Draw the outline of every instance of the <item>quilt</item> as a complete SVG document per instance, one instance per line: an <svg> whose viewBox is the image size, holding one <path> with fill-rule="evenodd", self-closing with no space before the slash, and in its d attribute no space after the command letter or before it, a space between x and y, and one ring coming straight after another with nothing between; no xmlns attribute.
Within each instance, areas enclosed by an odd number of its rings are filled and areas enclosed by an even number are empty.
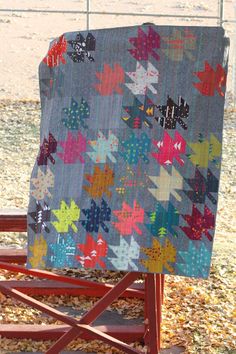
<svg viewBox="0 0 236 354"><path fill-rule="evenodd" d="M40 145L31 176L29 205L27 218L28 228L28 268L88 268L170 274L207 279L209 273L216 218L222 147L222 134L229 44L222 27L163 26L144 24L145 25L65 33L50 43L49 49L39 66L39 76L41 107Z"/></svg>

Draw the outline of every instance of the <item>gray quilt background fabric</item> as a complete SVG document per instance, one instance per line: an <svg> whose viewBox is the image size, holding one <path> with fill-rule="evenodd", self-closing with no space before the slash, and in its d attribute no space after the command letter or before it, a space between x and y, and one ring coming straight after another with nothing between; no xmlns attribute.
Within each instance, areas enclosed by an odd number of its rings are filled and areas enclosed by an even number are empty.
<svg viewBox="0 0 236 354"><path fill-rule="evenodd" d="M220 171L224 100L227 70L228 41L221 27L196 27L143 25L137 26L66 33L51 43L48 53L41 63L39 69L41 108L40 147L31 176L30 197L28 212L28 268L89 268L173 274L206 278L209 274L216 216Z"/></svg>

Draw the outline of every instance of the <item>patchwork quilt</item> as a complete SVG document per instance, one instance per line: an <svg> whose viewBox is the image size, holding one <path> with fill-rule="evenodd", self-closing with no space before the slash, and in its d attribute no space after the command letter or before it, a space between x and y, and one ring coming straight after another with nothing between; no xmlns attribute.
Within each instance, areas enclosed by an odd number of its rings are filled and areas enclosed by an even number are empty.
<svg viewBox="0 0 236 354"><path fill-rule="evenodd" d="M88 268L173 274L191 277L206 278L209 273L216 217L221 159L223 117L227 70L228 41L221 27L159 26L150 24L137 26L66 33L51 42L48 52L40 64L39 71L41 107L40 146L31 177L28 213L28 268Z"/></svg>

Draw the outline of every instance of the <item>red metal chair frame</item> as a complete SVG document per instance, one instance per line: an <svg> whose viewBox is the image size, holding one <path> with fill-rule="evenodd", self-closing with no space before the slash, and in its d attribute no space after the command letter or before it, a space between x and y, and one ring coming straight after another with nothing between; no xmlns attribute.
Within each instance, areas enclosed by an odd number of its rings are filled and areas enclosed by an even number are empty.
<svg viewBox="0 0 236 354"><path fill-rule="evenodd" d="M26 250L2 249L0 252L0 268L9 271L29 275L47 280L0 281L0 290L3 294L7 295L43 312L64 323L66 325L50 325L46 326L32 325L0 325L0 335L4 337L13 338L24 338L52 340L56 340L55 344L45 353L48 354L54 354L58 353L67 346L70 342L78 337L86 339L98 339L119 349L126 353L142 353L142 351L135 349L126 343L137 341L142 341L148 346L150 354L158 354L160 350L160 339L161 309L163 300L164 284L164 276L159 274L146 274L144 282L146 286L138 286L134 283L136 279L140 277L140 273L136 272L127 273L116 285L107 284L103 284L82 279L74 278L42 270L27 269L19 264L24 264L26 260ZM102 326L92 326L92 324L106 309L114 300L120 297L138 297L144 299L144 310L145 318L144 325ZM30 295L36 295L62 294L95 296L101 297L89 311L78 320L63 313L29 296ZM26 231L26 212L19 212L5 211L0 213L0 232Z"/></svg>

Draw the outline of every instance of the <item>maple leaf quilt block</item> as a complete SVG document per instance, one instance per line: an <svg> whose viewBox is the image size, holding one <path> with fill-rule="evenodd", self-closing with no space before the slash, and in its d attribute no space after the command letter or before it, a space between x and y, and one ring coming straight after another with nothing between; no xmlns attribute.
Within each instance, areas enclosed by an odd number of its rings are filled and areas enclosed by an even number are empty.
<svg viewBox="0 0 236 354"><path fill-rule="evenodd" d="M59 235L57 236L56 243L53 243L49 244L50 249L52 252L51 259L51 263L57 268L68 267L73 267L76 251L76 245L72 235L67 233L66 237L62 237Z"/></svg>
<svg viewBox="0 0 236 354"><path fill-rule="evenodd" d="M202 134L200 132L198 142L188 142L189 147L191 148L191 152L187 154L188 157L194 165L198 167L207 168L211 161L218 169L219 167L219 158L221 157L222 145L221 143L214 134L210 134L210 138L206 137L204 138Z"/></svg>
<svg viewBox="0 0 236 354"><path fill-rule="evenodd" d="M48 53L40 64L39 71L41 106L40 144L30 180L30 191L27 221L28 225L28 267L41 268L82 268L169 274L201 278L206 278L209 274L216 219L222 150L222 130L227 71L228 42L224 35L224 31L221 27L161 26L148 24L138 26L69 32L52 41Z"/></svg>
<svg viewBox="0 0 236 354"><path fill-rule="evenodd" d="M152 248L143 248L142 246L141 250L148 258L141 259L140 261L149 272L154 273L162 273L164 268L168 270L170 274L174 274L174 269L171 263L175 263L176 259L176 249L171 243L168 239L165 239L165 243L162 245L157 239L153 239L153 241Z"/></svg>
<svg viewBox="0 0 236 354"><path fill-rule="evenodd" d="M160 175L158 176L149 176L150 180L158 187L156 188L148 188L149 192L153 195L154 198L160 201L169 201L170 199L170 195L172 195L179 201L181 201L181 196L178 192L178 190L182 190L183 186L183 178L177 170L173 167L172 168L170 173L168 173L162 166L160 169Z"/></svg>
<svg viewBox="0 0 236 354"><path fill-rule="evenodd" d="M122 149L119 153L128 164L133 165L131 164L137 165L140 159L144 161L145 163L149 163L149 159L148 154L151 150L151 141L147 134L143 133L139 136L135 135L135 133L131 132L130 136L125 140L119 142L122 148Z"/></svg>
<svg viewBox="0 0 236 354"><path fill-rule="evenodd" d="M71 130L77 130L82 127L83 128L88 128L88 126L86 123L86 119L88 119L90 115L90 111L89 106L85 99L81 98L80 105L79 104L76 100L72 98L71 103L69 108L63 108L63 110L62 110L66 117L62 119L62 121L65 126L66 127Z"/></svg>
<svg viewBox="0 0 236 354"><path fill-rule="evenodd" d="M121 237L120 239L120 243L117 245L112 245L108 248L114 253L115 257L110 257L109 260L112 264L117 270L127 269L132 270L138 270L138 267L136 263L139 259L140 255L140 245L135 240L133 236L131 236L131 240L129 244L126 238Z"/></svg>
<svg viewBox="0 0 236 354"><path fill-rule="evenodd" d="M205 64L204 71L195 72L194 75L196 75L201 81L202 82L193 83L193 84L196 88L202 95L208 96L212 96L215 94L215 90L220 96L224 96L224 91L223 91L226 85L226 73L225 71L220 64L217 64L216 70L214 70L210 64L206 61Z"/></svg>
<svg viewBox="0 0 236 354"><path fill-rule="evenodd" d="M125 173L120 176L119 175L116 177L115 184L116 185L115 189L117 193L122 194L128 196L128 195L133 193L133 191L137 188L141 189L145 189L149 179L146 173L142 171L140 166L139 166L135 169L134 170L132 166L127 165L126 168Z"/></svg>
<svg viewBox="0 0 236 354"><path fill-rule="evenodd" d="M111 209L106 201L107 200L102 199L101 203L97 204L92 198L91 200L91 204L90 208L84 209L82 209L82 213L84 214L85 219L82 218L80 221L82 225L86 230L88 232L98 232L101 227L107 234L109 232L109 228L107 223L110 222L111 218Z"/></svg>
<svg viewBox="0 0 236 354"><path fill-rule="evenodd" d="M36 189L31 190L31 193L33 197L37 200L44 199L45 196L52 197L52 195L48 188L50 188L54 187L54 176L50 169L48 167L45 174L39 168L38 173L38 174L36 178L32 178L31 182L35 188Z"/></svg>
<svg viewBox="0 0 236 354"><path fill-rule="evenodd" d="M49 205L47 205L45 201L43 205L38 201L36 201L36 205L34 202L34 209L32 210L28 213L29 219L29 228L33 230L35 234L39 234L43 231L47 233L51 232L50 231L48 224L50 222L51 218L51 211Z"/></svg>
<svg viewBox="0 0 236 354"><path fill-rule="evenodd" d="M65 75L62 69L59 66L57 75L54 75L54 73L53 68L49 67L47 72L44 77L41 78L39 82L41 93L42 100L48 99L49 100L56 96L61 97L63 97L63 93L64 85Z"/></svg>
<svg viewBox="0 0 236 354"><path fill-rule="evenodd" d="M72 48L74 50L66 52L73 62L78 63L83 62L86 60L93 62L94 60L93 53L91 53L95 51L96 44L96 40L92 33L88 33L86 37L86 38L80 33L78 33L75 39L67 41Z"/></svg>
<svg viewBox="0 0 236 354"><path fill-rule="evenodd" d="M141 223L142 224L144 220L144 209L143 209L137 204L136 200L134 200L133 207L131 207L125 202L123 202L122 209L123 210L114 210L113 212L119 221L117 222L113 222L114 227L119 231L121 235L131 235L133 231L135 231L140 235L142 234L142 230L138 227L137 223Z"/></svg>
<svg viewBox="0 0 236 354"><path fill-rule="evenodd" d="M59 37L58 41L55 41L52 45L52 46L49 50L47 55L43 60L43 61L47 66L51 67L55 67L60 65L61 64L66 64L65 54L67 49L67 42L64 36L65 35L63 35Z"/></svg>
<svg viewBox="0 0 236 354"><path fill-rule="evenodd" d="M188 226L181 226L180 228L184 231L188 238L192 239L193 240L201 240L204 235L208 238L209 242L210 241L214 240L210 232L214 227L215 225L215 218L213 214L210 209L206 206L204 208L204 214L201 213L198 209L195 204L193 204L192 209L192 214L188 215L183 215L184 220L187 222Z"/></svg>
<svg viewBox="0 0 236 354"><path fill-rule="evenodd" d="M66 164L72 164L77 162L77 160L81 163L85 163L85 160L82 154L86 152L86 139L79 131L76 138L75 138L71 132L68 132L67 139L68 140L58 142L58 146L59 145L63 148L64 152L57 152L58 157Z"/></svg>
<svg viewBox="0 0 236 354"><path fill-rule="evenodd" d="M102 131L98 131L97 136L97 140L89 140L88 143L94 151L90 151L92 152L87 151L88 156L91 158L94 163L106 163L108 159L109 160L114 163L117 161L115 156L114 153L118 151L118 146L119 142L117 137L110 131L108 131L108 137L105 136Z"/></svg>
<svg viewBox="0 0 236 354"><path fill-rule="evenodd" d="M189 245L187 251L179 251L179 255L181 259L178 264L178 267L181 273L191 277L201 277L206 278L208 274L208 270L210 266L211 259L211 255L209 250L207 248L204 243L201 243L201 244L197 246L191 241L190 240Z"/></svg>
<svg viewBox="0 0 236 354"><path fill-rule="evenodd" d="M159 71L156 69L152 63L148 62L147 69L144 68L140 62L137 62L136 71L134 72L126 72L126 75L134 82L132 83L127 83L125 84L131 91L134 95L146 95L148 90L155 94L157 91L156 89L153 85L158 83Z"/></svg>
<svg viewBox="0 0 236 354"><path fill-rule="evenodd" d="M29 258L29 262L32 268L38 268L45 267L45 261L44 257L48 256L47 255L48 245L45 239L41 234L39 237L34 240L33 244L29 247L29 251L31 254L31 256Z"/></svg>
<svg viewBox="0 0 236 354"><path fill-rule="evenodd" d="M153 123L152 123L154 115L154 110L155 106L151 100L145 94L145 99L143 104L137 97L134 97L134 101L132 106L124 106L123 109L125 110L126 114L122 116L122 120L131 128L136 129L141 129L144 125L144 127L153 128Z"/></svg>
<svg viewBox="0 0 236 354"><path fill-rule="evenodd" d="M114 185L114 171L110 168L108 164L107 163L102 171L99 167L99 166L95 165L93 175L92 175L87 174L85 177L87 180L91 185L89 186L86 185L82 187L86 190L90 196L94 198L98 197L102 197L103 194L106 194L110 199L112 195L112 194L110 190L109 191L109 187Z"/></svg>
<svg viewBox="0 0 236 354"><path fill-rule="evenodd" d="M141 28L139 26L137 37L131 37L129 40L131 44L136 48L132 49L129 49L130 54L137 60L147 60L151 57L155 58L157 60L161 59L156 50L160 48L161 37L160 36L154 29L152 26L148 27L148 33Z"/></svg>
<svg viewBox="0 0 236 354"><path fill-rule="evenodd" d="M154 237L160 237L158 238L164 237L167 235L178 236L177 232L178 228L175 226L178 226L180 217L178 210L175 208L171 202L169 202L168 205L167 209L166 209L159 203L156 204L156 207L154 211L147 212L147 214L149 218L149 222L146 226L153 236Z"/></svg>
<svg viewBox="0 0 236 354"><path fill-rule="evenodd" d="M180 30L174 29L172 35L168 37L162 37L162 39L166 44L166 48L162 48L162 50L168 58L169 58L173 61L177 62L181 62L184 58L184 56L190 60L192 61L195 60L194 52L197 46L197 38L192 31L188 29L182 30Z"/></svg>
<svg viewBox="0 0 236 354"><path fill-rule="evenodd" d="M94 88L103 96L109 96L114 94L112 93L123 94L123 90L121 85L124 83L125 79L125 73L123 68L117 63L114 64L114 68L113 68L108 64L104 63L104 70L101 72L96 72L96 76L99 81L100 79L100 83L98 83L94 84Z"/></svg>
<svg viewBox="0 0 236 354"><path fill-rule="evenodd" d="M86 237L86 242L83 244L78 244L77 246L78 250L84 255L80 255L76 256L77 259L83 267L97 268L95 267L98 266L102 268L106 268L106 264L103 258L107 256L108 248L106 240L103 238L101 234L98 234L97 240L94 240L93 236L91 234L87 234Z"/></svg>
<svg viewBox="0 0 236 354"><path fill-rule="evenodd" d="M212 173L208 168L207 172L207 176L205 177L203 176L199 170L200 169L196 169L194 178L186 179L186 181L192 189L193 190L184 191L185 194L195 203L205 203L207 196L209 199L214 204L218 203L217 202L217 201L212 193L217 193L219 188L219 182L218 180Z"/></svg>
<svg viewBox="0 0 236 354"><path fill-rule="evenodd" d="M173 139L172 138L165 130L164 135L162 140L154 140L152 141L153 145L157 147L159 149L158 153L154 151L151 155L155 158L160 165L172 165L174 160L175 158L181 166L184 165L184 159L180 157L185 153L186 149L186 142L182 136L177 132L175 132L175 135Z"/></svg>
<svg viewBox="0 0 236 354"><path fill-rule="evenodd" d="M49 161L53 164L55 164L55 160L52 154L56 153L57 149L57 142L53 135L50 133L49 132L48 139L44 138L42 145L40 147L40 152L38 158L37 156L37 161L38 165L48 165L48 161Z"/></svg>
<svg viewBox="0 0 236 354"><path fill-rule="evenodd" d="M54 210L52 210L52 212L58 220L59 221L52 221L52 224L58 232L62 233L70 231L69 230L69 226L74 232L78 231L78 229L75 223L79 219L80 215L80 209L73 199L70 202L70 206L63 200L62 200L60 205L60 209Z"/></svg>
<svg viewBox="0 0 236 354"><path fill-rule="evenodd" d="M185 100L180 95L176 104L172 98L168 96L166 105L162 105L158 106L158 110L162 115L158 117L155 117L163 128L168 129L176 129L177 123L184 129L186 130L187 129L187 125L185 121L186 120L188 119L189 113L189 106Z"/></svg>

